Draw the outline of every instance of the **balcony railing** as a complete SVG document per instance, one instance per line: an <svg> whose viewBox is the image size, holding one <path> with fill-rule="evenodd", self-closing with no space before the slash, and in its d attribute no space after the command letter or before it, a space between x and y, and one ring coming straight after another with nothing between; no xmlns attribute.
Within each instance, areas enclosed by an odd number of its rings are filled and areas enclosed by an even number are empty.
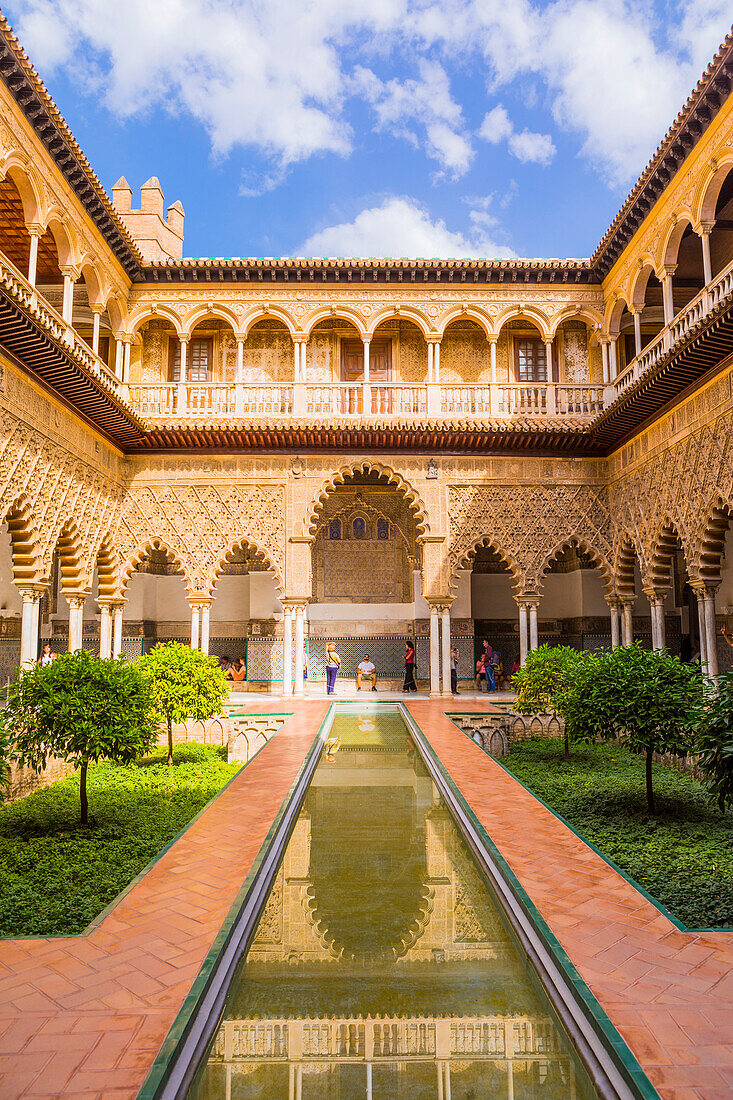
<svg viewBox="0 0 733 1100"><path fill-rule="evenodd" d="M652 371L666 354L674 348L698 324L721 305L733 294L733 261L710 283L700 291L657 335L612 381L605 396L605 406L609 405L632 387L634 383Z"/></svg>
<svg viewBox="0 0 733 1100"><path fill-rule="evenodd" d="M133 385L129 387L129 402L136 413L149 418L185 418L232 417L256 418L303 417L314 419L392 418L509 419L544 416L591 417L603 409L603 386L549 384L502 384L474 385L334 383L259 384L244 383L191 383L156 385Z"/></svg>

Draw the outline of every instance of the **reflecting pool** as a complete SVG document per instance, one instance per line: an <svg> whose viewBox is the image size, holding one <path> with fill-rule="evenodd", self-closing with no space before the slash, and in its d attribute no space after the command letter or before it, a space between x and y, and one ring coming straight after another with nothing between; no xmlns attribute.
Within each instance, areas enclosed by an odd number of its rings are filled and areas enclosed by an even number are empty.
<svg viewBox="0 0 733 1100"><path fill-rule="evenodd" d="M502 918L497 902L445 807L398 710L379 705L339 709L248 953L231 988L224 1016L189 1096L195 1100L351 1100L356 1097L383 1100L533 1098L588 1100L596 1095Z"/></svg>

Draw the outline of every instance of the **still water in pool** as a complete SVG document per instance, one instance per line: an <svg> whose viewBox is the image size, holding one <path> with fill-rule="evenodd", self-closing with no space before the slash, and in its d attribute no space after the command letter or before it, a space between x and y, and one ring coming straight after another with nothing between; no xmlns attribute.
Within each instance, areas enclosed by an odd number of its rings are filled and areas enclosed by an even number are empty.
<svg viewBox="0 0 733 1100"><path fill-rule="evenodd" d="M249 951L231 987L223 1019L191 1091L191 1100L365 1100L475 1100L498 1097L505 1099L588 1100L596 1095L504 922L497 903L439 795L396 707L339 708Z"/></svg>

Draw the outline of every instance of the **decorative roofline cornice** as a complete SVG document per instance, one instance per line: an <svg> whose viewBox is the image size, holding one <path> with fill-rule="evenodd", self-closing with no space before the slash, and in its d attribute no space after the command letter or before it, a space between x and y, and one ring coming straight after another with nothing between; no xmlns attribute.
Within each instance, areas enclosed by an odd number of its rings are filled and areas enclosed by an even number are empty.
<svg viewBox="0 0 733 1100"><path fill-rule="evenodd" d="M675 119L591 257L590 262L599 281L606 276L669 183L708 128L733 88L733 32L732 28Z"/></svg>
<svg viewBox="0 0 733 1100"><path fill-rule="evenodd" d="M143 257L112 207L110 200L60 112L17 39L4 16L0 15L0 75L14 98L109 246L111 251L131 279L138 277Z"/></svg>
<svg viewBox="0 0 733 1100"><path fill-rule="evenodd" d="M315 282L346 282L485 283L591 283L596 281L589 260L531 259L485 259L331 258L277 257L273 258L189 258L152 262L145 265L142 276L148 282L270 282L304 281Z"/></svg>

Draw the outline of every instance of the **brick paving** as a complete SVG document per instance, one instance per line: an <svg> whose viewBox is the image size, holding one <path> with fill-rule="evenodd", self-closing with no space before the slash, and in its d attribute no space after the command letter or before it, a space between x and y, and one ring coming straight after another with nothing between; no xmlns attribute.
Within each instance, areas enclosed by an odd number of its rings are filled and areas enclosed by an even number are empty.
<svg viewBox="0 0 733 1100"><path fill-rule="evenodd" d="M238 892L280 806L299 769L326 708L325 700L293 708L277 700L252 705L253 713L295 709L294 716L187 831L88 935L50 939L0 939L0 1097L4 1100L19 1098L126 1098L135 1097Z"/></svg>
<svg viewBox="0 0 733 1100"><path fill-rule="evenodd" d="M0 1098L133 1099L137 1093L263 841L326 710L325 699L287 705L278 699L252 702L252 712L294 710L294 716L228 788L88 935L55 939L0 939ZM733 933L683 933L452 724L445 711L494 709L490 700L411 700L408 706L500 851L665 1100L730 1100L733 1095Z"/></svg>
<svg viewBox="0 0 733 1100"><path fill-rule="evenodd" d="M411 700L408 707L472 809L664 1100L730 1100L733 1096L733 932L682 932L636 889L609 866L452 723L444 714L458 706Z"/></svg>

